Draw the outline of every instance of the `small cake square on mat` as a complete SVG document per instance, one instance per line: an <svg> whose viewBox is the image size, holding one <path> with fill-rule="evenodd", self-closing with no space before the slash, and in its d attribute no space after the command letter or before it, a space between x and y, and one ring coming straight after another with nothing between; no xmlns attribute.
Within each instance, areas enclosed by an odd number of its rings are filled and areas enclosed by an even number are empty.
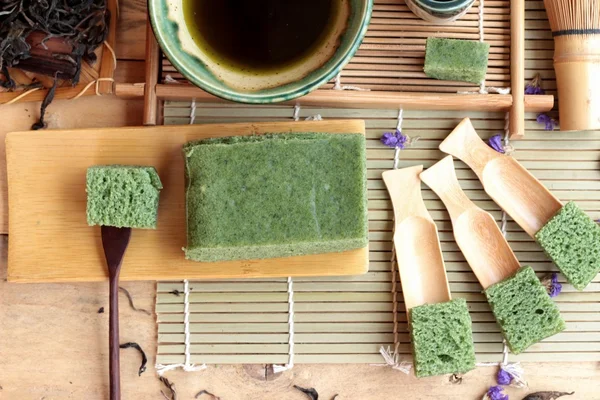
<svg viewBox="0 0 600 400"><path fill-rule="evenodd" d="M477 41L439 38L428 38L426 42L426 52L424 70L425 74L429 77L442 80L461 81L479 84L485 79L488 63L488 58L490 45L486 43Z"/></svg>
<svg viewBox="0 0 600 400"><path fill-rule="evenodd" d="M519 354L530 346L565 329L565 324L556 305L549 296L546 290L537 277L532 267L527 266L520 268L515 275L489 287L484 291L497 321L500 326L509 348L513 354Z"/></svg>
<svg viewBox="0 0 600 400"><path fill-rule="evenodd" d="M186 258L198 261L212 261L269 258L344 251L364 247L368 244L365 135L361 134L286 133L210 139L189 143L184 146L186 176L187 237Z"/></svg>
<svg viewBox="0 0 600 400"><path fill-rule="evenodd" d="M411 309L410 314L412 343L416 376L421 377L454 373L465 373L475 367L475 357L472 333L472 323L465 299L456 299L448 302L418 306Z"/></svg>
<svg viewBox="0 0 600 400"><path fill-rule="evenodd" d="M535 238L546 253L575 288L582 291L595 277L600 271L600 226L595 222L573 202L569 202L535 234Z"/></svg>
<svg viewBox="0 0 600 400"><path fill-rule="evenodd" d="M89 225L100 225L120 227L143 228L156 228L159 199L159 193L162 186L159 176L153 167L137 166L108 165L88 167L86 179L87 205L87 220Z"/></svg>

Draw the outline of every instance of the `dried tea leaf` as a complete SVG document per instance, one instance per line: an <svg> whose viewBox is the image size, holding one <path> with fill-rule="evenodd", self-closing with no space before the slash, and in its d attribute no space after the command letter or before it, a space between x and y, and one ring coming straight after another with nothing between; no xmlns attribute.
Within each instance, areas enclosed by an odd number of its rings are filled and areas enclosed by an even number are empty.
<svg viewBox="0 0 600 400"><path fill-rule="evenodd" d="M574 394L574 392L568 392L548 391L543 391L539 392L531 393L521 400L554 400L559 398L563 396L569 396Z"/></svg>
<svg viewBox="0 0 600 400"><path fill-rule="evenodd" d="M145 314L150 316L152 315L150 311L141 308L137 308L134 304L132 295L125 288L120 286L119 289L127 298L130 306L134 311L145 313Z"/></svg>
<svg viewBox="0 0 600 400"><path fill-rule="evenodd" d="M318 392L313 388L303 388L296 385L293 386L293 387L298 390L302 392L307 395L309 399L314 400L318 400Z"/></svg>
<svg viewBox="0 0 600 400"><path fill-rule="evenodd" d="M105 41L108 35L111 15L107 7L107 0L65 0L61 1L17 0L1 0L0 5L0 69L6 67L15 67L52 76L72 80L73 85L78 83L82 59L92 63L96 61L95 49Z"/></svg>
<svg viewBox="0 0 600 400"><path fill-rule="evenodd" d="M139 344L138 344L134 342L130 342L119 345L121 349L134 348L140 352L142 359L141 364L138 371L138 376L141 376L142 373L146 371L147 358L145 353Z"/></svg>
<svg viewBox="0 0 600 400"><path fill-rule="evenodd" d="M206 390L202 390L196 394L194 398L197 399L201 396L204 395L211 397L211 399L216 400L221 400L220 397L217 396L211 393Z"/></svg>
<svg viewBox="0 0 600 400"><path fill-rule="evenodd" d="M175 384L171 382L165 377L161 376L159 379L167 388L169 393L168 395L164 392L161 390L160 392L165 399L168 400L177 400L177 393L175 389Z"/></svg>
<svg viewBox="0 0 600 400"><path fill-rule="evenodd" d="M53 85L48 91L42 102L40 112L40 116L39 121L32 125L32 130L45 129L47 125L44 121L46 110L49 105L53 101L58 83L58 78L55 76Z"/></svg>

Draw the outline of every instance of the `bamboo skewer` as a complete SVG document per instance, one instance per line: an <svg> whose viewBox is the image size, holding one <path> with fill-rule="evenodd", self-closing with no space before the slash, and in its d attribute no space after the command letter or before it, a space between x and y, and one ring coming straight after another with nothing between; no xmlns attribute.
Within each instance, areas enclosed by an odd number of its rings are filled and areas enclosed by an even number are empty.
<svg viewBox="0 0 600 400"><path fill-rule="evenodd" d="M146 80L144 88L144 108L143 125L156 125L157 121L157 116L158 100L156 92L156 87L158 80L159 69L160 51L149 20L147 18L146 29L146 67L145 74Z"/></svg>
<svg viewBox="0 0 600 400"><path fill-rule="evenodd" d="M524 90L525 82L524 72L525 46L525 0L511 0L511 90L513 98L513 102L510 114L509 129L509 137L512 139L522 139L525 133L524 126L525 101L524 98L525 95Z"/></svg>

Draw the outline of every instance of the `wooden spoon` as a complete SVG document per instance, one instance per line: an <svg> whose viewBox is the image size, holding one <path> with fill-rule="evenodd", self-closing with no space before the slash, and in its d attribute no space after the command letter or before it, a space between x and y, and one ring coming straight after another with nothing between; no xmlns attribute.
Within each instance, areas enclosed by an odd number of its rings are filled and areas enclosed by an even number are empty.
<svg viewBox="0 0 600 400"><path fill-rule="evenodd" d="M514 158L505 156L495 151L485 144L473 128L470 119L465 118L439 146L441 150L462 160L476 173L488 195L503 209L532 237L562 208L561 202L541 183L519 163Z"/></svg>
<svg viewBox="0 0 600 400"><path fill-rule="evenodd" d="M101 230L102 242L109 273L109 365L110 387L110 400L120 400L120 366L119 321L118 297L119 289L119 278L122 261L130 239L131 233L131 228L120 228L108 226L101 226Z"/></svg>
<svg viewBox="0 0 600 400"><path fill-rule="evenodd" d="M450 301L451 297L436 226L426 208L421 195L421 183L419 176L423 169L423 165L407 168L383 172L383 178L393 204L395 221L394 244L403 294L407 311L416 306Z"/></svg>
<svg viewBox="0 0 600 400"><path fill-rule="evenodd" d="M493 218L489 213L476 206L463 192L456 177L452 156L448 156L420 174L420 178L439 196L444 203L451 217L455 239L470 266L484 289L494 284L514 275L520 267L519 263Z"/></svg>

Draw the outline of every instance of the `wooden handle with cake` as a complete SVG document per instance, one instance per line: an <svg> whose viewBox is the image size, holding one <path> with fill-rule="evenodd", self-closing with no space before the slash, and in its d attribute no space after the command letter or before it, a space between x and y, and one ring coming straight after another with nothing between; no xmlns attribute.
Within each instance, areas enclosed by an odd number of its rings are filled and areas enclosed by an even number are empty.
<svg viewBox="0 0 600 400"><path fill-rule="evenodd" d="M517 161L513 158L499 153L487 146L474 129L469 119L464 119L446 139L438 146L441 150L462 160L476 173L488 195L503 209L532 237L562 208L561 202L539 181Z"/></svg>
<svg viewBox="0 0 600 400"><path fill-rule="evenodd" d="M426 209L421 193L421 183L419 176L423 169L422 165L408 168L387 171L383 173L383 178L393 204L395 224L394 233L394 244L405 304L407 310L419 305L440 303L451 300L450 292L448 283L436 225Z"/></svg>
<svg viewBox="0 0 600 400"><path fill-rule="evenodd" d="M518 261L491 215L474 204L461 189L455 173L452 157L448 156L420 174L421 180L429 186L441 199L450 213L456 242L484 289L494 284L514 275L520 267Z"/></svg>

